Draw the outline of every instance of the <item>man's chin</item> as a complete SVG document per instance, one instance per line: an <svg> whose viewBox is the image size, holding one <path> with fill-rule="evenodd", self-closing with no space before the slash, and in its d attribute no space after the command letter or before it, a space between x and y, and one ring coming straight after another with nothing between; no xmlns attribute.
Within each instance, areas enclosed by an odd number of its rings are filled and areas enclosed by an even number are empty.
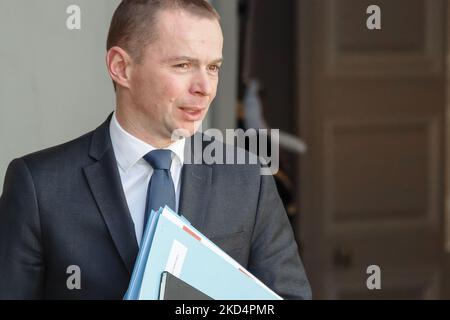
<svg viewBox="0 0 450 320"><path fill-rule="evenodd" d="M175 141L184 138L188 138L192 136L201 129L202 121L198 121L198 122L186 124L182 126L180 126L176 129L172 131L172 141Z"/></svg>

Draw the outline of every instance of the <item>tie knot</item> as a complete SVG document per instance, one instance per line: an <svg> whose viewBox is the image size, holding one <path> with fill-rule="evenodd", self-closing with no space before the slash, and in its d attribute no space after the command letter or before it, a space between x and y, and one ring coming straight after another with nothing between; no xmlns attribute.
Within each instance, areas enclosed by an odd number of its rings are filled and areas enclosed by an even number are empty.
<svg viewBox="0 0 450 320"><path fill-rule="evenodd" d="M158 149L150 152L146 154L143 158L152 166L154 170L166 170L170 169L172 159L171 156L171 150Z"/></svg>

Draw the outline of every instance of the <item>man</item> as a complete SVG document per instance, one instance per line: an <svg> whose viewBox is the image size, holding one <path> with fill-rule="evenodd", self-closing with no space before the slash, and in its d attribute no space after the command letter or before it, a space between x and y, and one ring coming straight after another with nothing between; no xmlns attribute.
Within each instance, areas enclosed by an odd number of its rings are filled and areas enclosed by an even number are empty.
<svg viewBox="0 0 450 320"><path fill-rule="evenodd" d="M114 14L108 38L107 67L116 89L117 107L115 112L97 129L73 141L14 160L8 168L0 203L0 298L51 299L123 299L130 279L149 209L168 204L187 218L197 228L277 293L286 298L310 298L310 289L286 215L271 176L262 176L258 165L189 164L186 160L190 138L197 130L216 94L222 55L223 40L218 15L205 0L123 0ZM73 286L68 280L73 270L79 270L80 284ZM172 134L178 129L185 137L172 142Z"/></svg>

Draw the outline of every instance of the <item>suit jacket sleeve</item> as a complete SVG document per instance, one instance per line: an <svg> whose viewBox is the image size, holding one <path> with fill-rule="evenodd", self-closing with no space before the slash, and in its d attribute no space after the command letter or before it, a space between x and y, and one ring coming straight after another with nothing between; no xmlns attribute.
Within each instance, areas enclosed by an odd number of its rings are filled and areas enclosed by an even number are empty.
<svg viewBox="0 0 450 320"><path fill-rule="evenodd" d="M16 159L8 166L4 184L3 193L0 200L0 299L39 299L44 297L44 269L43 252L41 242L41 231L38 204L32 176L24 160Z"/></svg>
<svg viewBox="0 0 450 320"><path fill-rule="evenodd" d="M286 299L311 299L311 289L301 260L299 255L297 246L292 229L283 205L276 188L273 176L269 175L261 175L261 181L259 198L256 221L252 237L252 247L249 262L249 270L256 276L281 296Z"/></svg>

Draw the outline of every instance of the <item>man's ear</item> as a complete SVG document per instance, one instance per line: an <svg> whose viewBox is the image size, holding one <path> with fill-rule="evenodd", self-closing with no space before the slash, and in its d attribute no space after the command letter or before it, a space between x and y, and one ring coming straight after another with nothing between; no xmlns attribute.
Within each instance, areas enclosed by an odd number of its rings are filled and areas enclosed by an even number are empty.
<svg viewBox="0 0 450 320"><path fill-rule="evenodd" d="M119 47L116 46L109 49L106 56L106 60L107 68L111 78L115 83L116 85L124 87L129 88L130 76L130 72L132 59L126 51Z"/></svg>

